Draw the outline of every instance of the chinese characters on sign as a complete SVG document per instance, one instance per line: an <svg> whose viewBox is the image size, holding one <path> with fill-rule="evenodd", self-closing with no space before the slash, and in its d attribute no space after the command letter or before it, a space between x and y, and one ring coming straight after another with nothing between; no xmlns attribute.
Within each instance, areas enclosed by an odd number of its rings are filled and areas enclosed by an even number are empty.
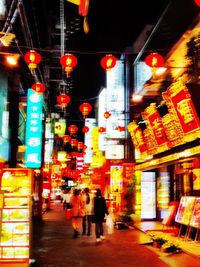
<svg viewBox="0 0 200 267"><path fill-rule="evenodd" d="M26 131L26 146L25 159L25 163L26 167L31 168L39 168L41 165L42 140L42 113L43 97L42 95L37 93L31 89L28 89L28 97L27 110Z"/></svg>

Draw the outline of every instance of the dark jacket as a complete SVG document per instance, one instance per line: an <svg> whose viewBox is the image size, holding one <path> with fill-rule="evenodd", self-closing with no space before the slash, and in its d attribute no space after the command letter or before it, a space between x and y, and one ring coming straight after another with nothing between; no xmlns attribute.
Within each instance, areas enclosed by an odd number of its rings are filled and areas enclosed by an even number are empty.
<svg viewBox="0 0 200 267"><path fill-rule="evenodd" d="M105 197L100 196L96 196L94 199L94 214L95 220L103 220L105 216L105 214L109 215L105 199L103 198Z"/></svg>

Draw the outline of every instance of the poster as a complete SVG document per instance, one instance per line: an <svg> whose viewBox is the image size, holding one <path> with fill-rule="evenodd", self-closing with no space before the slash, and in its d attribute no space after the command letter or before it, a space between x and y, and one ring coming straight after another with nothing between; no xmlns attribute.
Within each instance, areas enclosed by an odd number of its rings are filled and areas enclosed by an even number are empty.
<svg viewBox="0 0 200 267"><path fill-rule="evenodd" d="M200 229L200 197L198 197L197 199L196 197L194 208L192 214L191 220L190 222L190 226Z"/></svg>
<svg viewBox="0 0 200 267"><path fill-rule="evenodd" d="M182 197L179 205L177 213L175 219L176 222L186 225L189 225L191 218L193 209L195 202L195 197L187 196L183 196L185 197Z"/></svg>

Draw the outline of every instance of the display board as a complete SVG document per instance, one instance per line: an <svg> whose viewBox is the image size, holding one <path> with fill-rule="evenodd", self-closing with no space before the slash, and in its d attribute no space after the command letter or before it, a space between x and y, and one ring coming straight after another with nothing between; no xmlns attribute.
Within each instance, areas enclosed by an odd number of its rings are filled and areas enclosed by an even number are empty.
<svg viewBox="0 0 200 267"><path fill-rule="evenodd" d="M197 197L195 200L195 204L193 210L190 222L190 226L200 229L200 197Z"/></svg>
<svg viewBox="0 0 200 267"><path fill-rule="evenodd" d="M18 264L15 266L22 267L29 266L30 250L30 227L31 203L32 175L32 171L28 169L3 169L0 179L0 188L3 193L3 203L1 208L0 227L0 267L3 263L8 264Z"/></svg>
<svg viewBox="0 0 200 267"><path fill-rule="evenodd" d="M192 212L194 207L195 201L195 197L189 196L183 196L185 197L181 197L181 200L178 209L175 219L176 222L186 225L189 225L192 215Z"/></svg>

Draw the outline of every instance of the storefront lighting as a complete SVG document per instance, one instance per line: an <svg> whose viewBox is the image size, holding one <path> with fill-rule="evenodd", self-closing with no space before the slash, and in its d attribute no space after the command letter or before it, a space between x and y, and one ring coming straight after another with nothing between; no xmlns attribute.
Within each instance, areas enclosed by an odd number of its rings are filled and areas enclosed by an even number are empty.
<svg viewBox="0 0 200 267"><path fill-rule="evenodd" d="M132 101L136 103L138 103L142 101L143 100L143 96L142 95L134 94L132 96Z"/></svg>
<svg viewBox="0 0 200 267"><path fill-rule="evenodd" d="M20 55L18 54L14 54L12 55L7 55L6 57L6 61L9 65L14 66L15 66L19 63L18 62Z"/></svg>

